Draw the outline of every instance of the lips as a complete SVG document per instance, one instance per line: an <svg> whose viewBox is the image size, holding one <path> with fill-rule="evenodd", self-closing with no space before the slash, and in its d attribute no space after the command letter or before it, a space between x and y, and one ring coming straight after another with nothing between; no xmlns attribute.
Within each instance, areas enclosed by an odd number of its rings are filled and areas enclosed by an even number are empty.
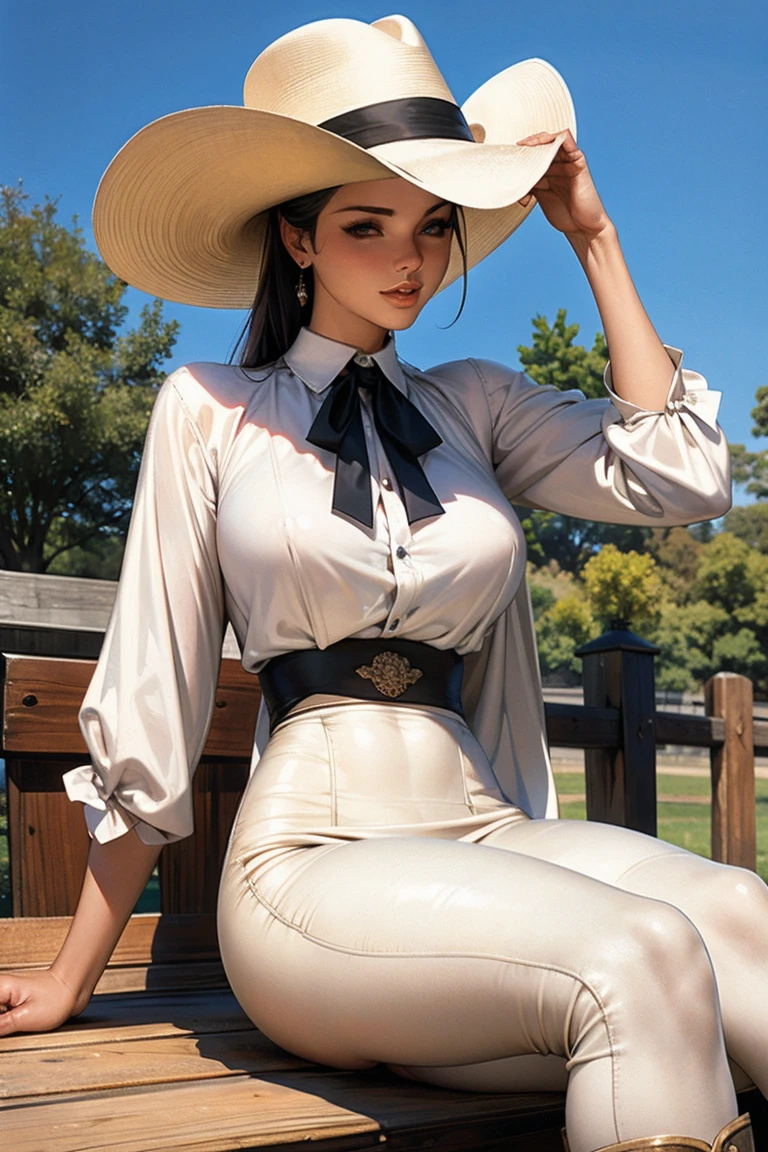
<svg viewBox="0 0 768 1152"><path fill-rule="evenodd" d="M384 296L393 303L401 305L411 304L416 302L422 289L422 285L416 282L407 281L381 293Z"/></svg>

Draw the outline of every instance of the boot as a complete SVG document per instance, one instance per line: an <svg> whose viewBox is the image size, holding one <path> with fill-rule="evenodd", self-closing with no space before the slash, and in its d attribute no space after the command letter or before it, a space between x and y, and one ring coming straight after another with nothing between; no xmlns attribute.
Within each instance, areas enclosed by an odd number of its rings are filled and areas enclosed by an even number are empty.
<svg viewBox="0 0 768 1152"><path fill-rule="evenodd" d="M634 1139L611 1145L599 1150L599 1152L664 1152L755 1152L755 1148L750 1118L748 1114L744 1114L723 1128L712 1145L697 1139L671 1135ZM570 1152L566 1133L563 1129L563 1139L565 1152Z"/></svg>

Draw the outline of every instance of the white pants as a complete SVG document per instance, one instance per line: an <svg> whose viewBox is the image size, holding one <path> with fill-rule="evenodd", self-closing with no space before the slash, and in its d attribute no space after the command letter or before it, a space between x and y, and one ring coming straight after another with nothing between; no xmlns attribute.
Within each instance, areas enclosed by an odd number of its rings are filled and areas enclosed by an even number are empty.
<svg viewBox="0 0 768 1152"><path fill-rule="evenodd" d="M567 1088L566 1118L572 1152L589 1152L612 1142L672 1132L710 1141L737 1113L727 1053L768 1094L768 891L755 874L710 862L647 836L611 826L567 821L532 821L501 798L481 749L460 719L439 710L358 703L328 706L293 716L276 731L245 793L225 862L219 905L219 934L224 965L237 998L258 1027L283 1047L310 1059L349 1069L384 1062L402 1074L451 1087L510 1091Z"/></svg>

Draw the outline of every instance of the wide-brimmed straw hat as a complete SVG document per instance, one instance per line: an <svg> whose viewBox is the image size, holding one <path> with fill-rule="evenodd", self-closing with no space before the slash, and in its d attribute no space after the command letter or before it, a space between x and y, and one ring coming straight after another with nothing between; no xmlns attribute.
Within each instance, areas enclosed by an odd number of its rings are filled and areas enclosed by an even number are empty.
<svg viewBox="0 0 768 1152"><path fill-rule="evenodd" d="M534 58L511 66L488 80L459 108L416 27L404 16L389 16L370 25L352 19L328 19L306 25L278 39L256 58L245 79L244 106L201 107L166 115L135 134L110 164L99 186L94 207L94 233L103 258L116 274L141 290L177 302L212 307L249 308L258 283L269 207L324 187L397 176L465 209L467 261L472 268L509 236L535 205L518 203L545 173L562 140L539 146L517 146L516 142L538 131L575 132L575 115L568 88L548 63ZM461 257L456 244L442 288L462 273Z"/></svg>

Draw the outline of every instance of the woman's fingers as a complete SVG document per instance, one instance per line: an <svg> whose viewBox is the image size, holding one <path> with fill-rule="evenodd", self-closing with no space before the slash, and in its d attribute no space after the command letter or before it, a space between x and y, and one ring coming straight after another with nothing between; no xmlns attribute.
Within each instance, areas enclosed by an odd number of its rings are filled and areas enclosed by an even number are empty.
<svg viewBox="0 0 768 1152"><path fill-rule="evenodd" d="M538 132L516 141L517 145L541 145L554 142L557 137L563 135L561 146L568 152L577 150L577 144L569 128L563 132Z"/></svg>
<svg viewBox="0 0 768 1152"><path fill-rule="evenodd" d="M19 1028L20 994L18 983L13 977L5 977L0 982L0 1036L11 1034Z"/></svg>
<svg viewBox="0 0 768 1152"><path fill-rule="evenodd" d="M16 1032L45 1031L58 1027L70 1017L74 1008L74 998L67 988L49 970L19 974L11 973L0 976L0 1038Z"/></svg>

